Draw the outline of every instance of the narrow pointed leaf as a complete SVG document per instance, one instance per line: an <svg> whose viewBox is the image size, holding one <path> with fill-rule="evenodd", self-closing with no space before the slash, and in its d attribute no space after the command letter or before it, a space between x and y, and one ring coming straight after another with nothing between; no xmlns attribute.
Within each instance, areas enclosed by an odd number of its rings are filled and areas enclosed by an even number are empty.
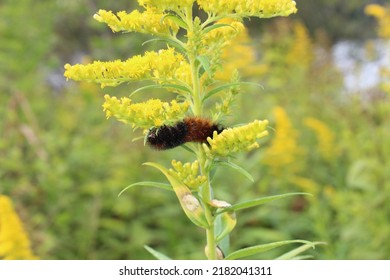
<svg viewBox="0 0 390 280"><path fill-rule="evenodd" d="M225 255L229 253L230 251L230 236L231 235L227 234L222 238L221 237L219 243L218 241L218 246L223 253ZM223 227L221 218L219 217L222 215L218 215L220 216L217 216L214 223L215 231L217 233L217 237L223 231Z"/></svg>
<svg viewBox="0 0 390 280"><path fill-rule="evenodd" d="M183 144L185 145L181 145L180 147L193 154L196 155L196 152L187 145Z"/></svg>
<svg viewBox="0 0 390 280"><path fill-rule="evenodd" d="M173 191L172 186L169 184L157 182L147 181L143 181L141 182L133 183L122 190L118 195L118 197L122 195L127 190L136 186L141 186L154 187L159 188L164 190Z"/></svg>
<svg viewBox="0 0 390 280"><path fill-rule="evenodd" d="M220 231L216 237L216 242L218 243L227 235L233 230L237 222L235 212L225 212L221 215L219 215L219 216L221 220L220 227Z"/></svg>
<svg viewBox="0 0 390 280"><path fill-rule="evenodd" d="M210 67L210 61L208 57L206 56L201 55L197 57L198 62L199 61L203 68L209 76L213 76L212 75Z"/></svg>
<svg viewBox="0 0 390 280"><path fill-rule="evenodd" d="M228 89L235 86L246 85L250 85L257 86L263 88L260 84L256 83L248 82L235 82L233 83L229 83L216 87L211 90L204 96L203 101L220 92L221 91Z"/></svg>
<svg viewBox="0 0 390 280"><path fill-rule="evenodd" d="M227 260L231 260L248 257L253 255L271 250L278 247L294 243L312 244L310 245L314 248L314 244L311 242L303 240L285 240L287 241L282 241L276 242L260 245L249 247L235 251L224 258Z"/></svg>
<svg viewBox="0 0 390 280"><path fill-rule="evenodd" d="M209 26L205 28L204 29L204 33L206 34L211 31L218 28L225 27L230 27L234 29L235 29L232 25L228 24L218 23L220 24L214 24Z"/></svg>
<svg viewBox="0 0 390 280"><path fill-rule="evenodd" d="M144 245L144 248L152 255L157 259L160 260L171 260L171 258L170 258L164 254L146 245Z"/></svg>
<svg viewBox="0 0 390 280"><path fill-rule="evenodd" d="M175 89L179 91L179 92L183 92L190 93L191 91L190 89L186 87L181 85L171 84L161 84L163 85L157 84L152 84L154 85L149 85L142 87L139 88L133 91L129 96L130 97L137 93L141 92L141 91L154 89L167 88Z"/></svg>
<svg viewBox="0 0 390 280"><path fill-rule="evenodd" d="M164 15L161 19L161 23L162 22L167 18L171 20L177 24L179 26L184 29L188 29L188 25L178 16L173 14L166 14L168 15Z"/></svg>
<svg viewBox="0 0 390 280"><path fill-rule="evenodd" d="M205 215L204 210L198 199L192 194L189 188L175 177L169 174L168 170L164 167L156 163L148 162L143 164L149 166L156 168L161 171L166 177L172 186L172 187L178 198L182 208L185 213L190 220L196 225L203 228L209 228Z"/></svg>
<svg viewBox="0 0 390 280"><path fill-rule="evenodd" d="M254 182L254 180L251 174L249 173L244 169L236 164L233 163L228 161L216 161L216 164L219 165L226 167L232 168L234 170L238 172L247 178L249 181Z"/></svg>
<svg viewBox="0 0 390 280"><path fill-rule="evenodd" d="M292 260L304 260L313 259L313 255L300 255L298 256L291 259Z"/></svg>
<svg viewBox="0 0 390 280"><path fill-rule="evenodd" d="M153 38L155 39L146 40L148 41L143 42L142 46L144 46L144 45L152 42L159 41L166 42L167 44L172 46L176 49L183 53L185 53L185 49L183 45L179 42L174 40L172 40L168 38Z"/></svg>
<svg viewBox="0 0 390 280"><path fill-rule="evenodd" d="M236 211L253 207L261 205L270 202L284 198L291 196L298 195L312 195L308 193L286 193L286 194L271 196L264 197L246 201L235 204L230 207L225 208L220 211L219 213L221 213L227 211Z"/></svg>
<svg viewBox="0 0 390 280"><path fill-rule="evenodd" d="M327 243L321 242L312 242L314 243L305 244L286 253L275 259L278 260L287 260L296 259L297 255L298 257L304 257L302 256L298 256L300 254L305 251L309 249L313 249L315 245L325 244Z"/></svg>

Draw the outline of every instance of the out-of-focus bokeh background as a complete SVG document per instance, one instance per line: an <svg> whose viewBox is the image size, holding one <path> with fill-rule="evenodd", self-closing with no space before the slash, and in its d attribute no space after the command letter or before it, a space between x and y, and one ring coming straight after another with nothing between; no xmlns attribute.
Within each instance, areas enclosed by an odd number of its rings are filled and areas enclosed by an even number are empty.
<svg viewBox="0 0 390 280"><path fill-rule="evenodd" d="M155 161L168 166L172 158L185 161L192 160L191 156L180 148L165 152L150 151L141 141L131 142L141 132L133 133L131 128L113 120L106 120L101 107L104 94L127 95L140 84L101 89L93 84L66 82L63 76L63 65L103 60L125 59L133 55L161 48L157 43L141 45L150 36L135 34L113 34L108 27L93 20L92 16L99 9L118 11L138 9L136 1L72 0L1 0L0 8L0 231L12 227L16 233L8 236L0 233L0 256L7 241L20 235L24 245L8 251L6 258L79 259L152 259L142 246L146 244L175 258L184 259L203 258L204 235L202 230L195 229L182 212L174 195L158 189L135 188L118 197L118 193L129 184L144 180L165 181L161 173L140 164L147 161ZM285 18L246 21L249 31L231 46L226 69L239 67L243 80L262 83L264 90L245 86L235 105L236 112L226 125L232 125L259 119L269 119L273 128L263 148L253 153L239 156L233 161L249 170L255 179L254 184L239 174L218 172L214 181L217 198L233 203L258 196L300 191L313 193L311 198L290 198L239 213L237 226L230 237L234 248L287 239L303 239L328 242L311 253L315 259L390 259L390 40L390 6L387 11L376 6L371 12L377 17L365 14L366 4L384 4L388 1L297 0L298 14ZM289 248L282 248L257 257L273 258ZM169 101L173 96L164 91L151 93ZM134 98L141 100L151 96L144 91ZM19 253L31 244L31 253Z"/></svg>

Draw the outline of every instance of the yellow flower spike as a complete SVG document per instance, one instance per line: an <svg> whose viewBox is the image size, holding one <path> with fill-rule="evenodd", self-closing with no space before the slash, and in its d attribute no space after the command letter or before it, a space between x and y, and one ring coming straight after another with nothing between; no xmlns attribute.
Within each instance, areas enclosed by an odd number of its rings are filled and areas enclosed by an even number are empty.
<svg viewBox="0 0 390 280"><path fill-rule="evenodd" d="M223 45L226 45L230 43L232 39L233 39L239 34L245 30L245 27L242 22L238 21L235 21L229 18L225 18L216 22L216 24L228 24L231 26L225 26L214 29L206 34L202 39L203 39L203 44L206 45L221 43L223 43Z"/></svg>
<svg viewBox="0 0 390 280"><path fill-rule="evenodd" d="M264 136L268 135L268 131L265 130L268 124L267 120L259 121L261 120L256 120L244 126L234 128L230 128L223 130L220 134L214 133L213 138L208 138L209 147L207 144L203 144L203 147L208 155L209 157L218 156L228 156L234 153L245 151L249 151L259 147L257 140L264 137Z"/></svg>
<svg viewBox="0 0 390 280"><path fill-rule="evenodd" d="M365 12L368 16L369 15L373 16L377 18L381 18L385 17L386 13L385 9L383 6L376 4L370 4L365 7Z"/></svg>
<svg viewBox="0 0 390 280"><path fill-rule="evenodd" d="M230 14L234 13L239 16L243 17L247 17L252 16L262 18L268 18L278 16L287 16L293 13L297 12L296 4L295 1L289 0L259 0L255 1L241 0L197 0L198 5L205 11L209 13L219 14Z"/></svg>
<svg viewBox="0 0 390 280"><path fill-rule="evenodd" d="M97 61L90 64L83 65L79 64L73 65L67 64L64 66L65 70L64 76L68 79L72 79L76 81L82 81L93 82L101 84L101 87L112 86L116 86L125 82L138 81L148 79L152 79L171 80L177 78L175 73L184 64L186 64L184 56L176 52L174 48L169 48L155 52L146 52L143 56L139 55L135 56L124 61L118 60L105 62Z"/></svg>
<svg viewBox="0 0 390 280"><path fill-rule="evenodd" d="M270 146L266 150L263 160L264 164L265 164L271 167L271 171L275 174L278 174L283 168L287 168L292 172L296 171L300 167L296 162L297 158L301 155L303 151L298 145L298 133L294 128L285 110L281 107L278 106L273 109L274 112L276 124L275 130L276 132L275 136L272 141Z"/></svg>
<svg viewBox="0 0 390 280"><path fill-rule="evenodd" d="M135 32L151 34L158 35L170 35L171 33L176 34L180 27L171 20L167 19L162 20L164 16L164 14L156 11L155 9L147 9L142 13L137 10L135 10L129 14L124 11L119 12L115 15L112 11L100 10L94 15L94 19L100 22L105 23L110 27L113 32Z"/></svg>
<svg viewBox="0 0 390 280"><path fill-rule="evenodd" d="M199 164L197 160L191 163L186 162L188 163L183 164L182 162L174 160L173 159L171 163L173 167L174 168L168 170L169 174L178 178L186 185L192 190L196 190L207 180L206 176L200 175L199 174Z"/></svg>
<svg viewBox="0 0 390 280"><path fill-rule="evenodd" d="M140 128L147 129L151 127L157 127L183 119L183 118L189 107L189 102L178 103L174 99L170 104L167 102L163 102L158 99L151 99L142 103L132 103L131 99L125 97L120 99L105 94L105 101L102 106L107 118L114 117L120 121L131 125L136 128Z"/></svg>
<svg viewBox="0 0 390 280"><path fill-rule="evenodd" d="M0 195L0 259L10 260L12 259L17 260L21 260L38 259L32 252L30 246L30 242L19 218L13 207L12 202L8 197L4 195Z"/></svg>
<svg viewBox="0 0 390 280"><path fill-rule="evenodd" d="M304 121L305 125L311 129L315 132L318 144L318 149L323 158L327 160L331 160L335 154L335 148L334 150L335 145L334 141L335 137L334 134L327 125L323 122L317 119L313 118L306 118Z"/></svg>
<svg viewBox="0 0 390 280"><path fill-rule="evenodd" d="M286 56L286 64L291 65L298 66L304 69L308 69L314 59L314 48L308 30L302 22L296 22L293 27L294 37L293 43L292 43Z"/></svg>
<svg viewBox="0 0 390 280"><path fill-rule="evenodd" d="M145 8L151 7L159 11L178 11L187 8L191 8L195 0L138 0L138 3L142 6L147 7Z"/></svg>
<svg viewBox="0 0 390 280"><path fill-rule="evenodd" d="M370 4L365 7L365 13L374 17L375 17L378 23L378 33L380 37L386 39L386 38L390 38L390 6L386 6L386 7L375 4Z"/></svg>

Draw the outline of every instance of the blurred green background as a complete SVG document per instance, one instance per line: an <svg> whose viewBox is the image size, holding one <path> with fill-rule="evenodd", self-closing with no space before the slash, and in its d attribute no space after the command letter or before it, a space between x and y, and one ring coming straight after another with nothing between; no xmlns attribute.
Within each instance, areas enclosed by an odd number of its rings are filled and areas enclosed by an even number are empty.
<svg viewBox="0 0 390 280"><path fill-rule="evenodd" d="M195 229L182 212L174 195L157 189L137 188L126 192L118 199L118 193L129 184L144 180L165 181L161 173L140 164L147 161L156 161L168 167L172 158L184 161L194 160L181 148L163 152L152 151L140 141L132 142L140 133L133 133L131 128L113 120L106 120L101 107L104 94L127 95L139 85L135 84L103 89L91 84L66 82L62 75L64 63L87 63L93 60L123 59L150 49L159 49L161 45L141 45L149 36L136 34L114 34L104 25L93 20L92 16L99 9L118 11L136 9L137 1L69 0L56 1L52 0L1 0L0 8L0 193L11 197L29 235L34 253L42 259L152 259L142 246L146 244L178 259L203 259L204 234L202 230ZM232 246L236 248L285 239L303 239L328 242L310 253L316 259L390 259L390 253L390 93L382 90L382 60L390 55L389 41L377 39L376 21L363 13L367 2L383 3L387 1L297 0L298 14L290 17L247 21L251 45L240 45L229 55L255 68L250 71L242 70L243 80L261 83L265 89L244 88L236 103L234 118L227 120L227 126L257 119L269 119L273 128L262 149L236 158L234 162L248 169L255 179L254 185L240 175L219 171L214 180L216 197L233 203L254 197L298 191L311 192L312 198L291 198L239 213L238 224L231 237ZM279 255L289 248L282 248L257 257L268 259ZM254 54L248 58L241 58L244 46ZM163 91L159 97L169 101L173 96ZM143 101L146 97L139 94L135 97Z"/></svg>

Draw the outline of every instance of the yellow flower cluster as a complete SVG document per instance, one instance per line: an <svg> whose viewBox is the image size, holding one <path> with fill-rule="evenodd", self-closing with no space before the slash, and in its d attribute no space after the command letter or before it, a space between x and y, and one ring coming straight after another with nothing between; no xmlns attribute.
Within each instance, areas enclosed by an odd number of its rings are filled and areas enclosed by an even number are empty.
<svg viewBox="0 0 390 280"><path fill-rule="evenodd" d="M297 13L296 5L295 1L289 0L258 0L254 1L242 0L197 0L198 5L205 11L209 13L222 14L230 14L235 13L237 16L246 17L252 16L262 18L268 18L278 16L287 16L293 13Z"/></svg>
<svg viewBox="0 0 390 280"><path fill-rule="evenodd" d="M291 45L287 54L286 59L287 64L292 65L296 65L304 68L308 68L311 64L314 58L313 47L312 40L311 42L310 36L306 27L302 22L295 22L293 28L294 37L292 45Z"/></svg>
<svg viewBox="0 0 390 280"><path fill-rule="evenodd" d="M147 129L151 127L157 127L183 119L184 116L189 107L189 102L178 103L175 99L169 103L167 102L163 102L158 99L151 99L142 103L132 103L131 99L125 97L120 99L105 94L105 101L103 105L103 110L108 118L113 116L120 121L131 125L135 128L140 128Z"/></svg>
<svg viewBox="0 0 390 280"><path fill-rule="evenodd" d="M229 29L235 28L237 34L235 34L224 44L224 48L222 50L221 59L223 63L223 68L216 72L216 79L226 81L230 81L234 73L238 70L241 77L255 76L258 77L267 72L269 66L261 65L256 63L256 53L251 43L251 38L250 38L247 30L244 25L240 26L233 26Z"/></svg>
<svg viewBox="0 0 390 280"><path fill-rule="evenodd" d="M6 196L0 194L0 259L10 260L12 259L17 260L21 260L38 259L32 252L30 246L30 242L19 218L13 207L11 200Z"/></svg>
<svg viewBox="0 0 390 280"><path fill-rule="evenodd" d="M215 130L212 138L208 137L207 142L208 140L209 146L203 143L203 148L209 157L218 156L228 156L234 153L245 151L249 151L259 147L257 140L269 134L266 129L268 122L267 120L259 121L261 120L256 120L251 123L238 127L225 129L219 135Z"/></svg>
<svg viewBox="0 0 390 280"><path fill-rule="evenodd" d="M234 21L230 18L226 18L218 21L214 24L227 24L230 26L223 26L212 30L206 34L203 38L203 44L207 46L221 42L225 44L229 44L231 41L233 39L239 34L245 30L245 27L242 22L238 21Z"/></svg>
<svg viewBox="0 0 390 280"><path fill-rule="evenodd" d="M106 62L96 61L91 64L82 65L80 64L72 65L66 64L64 76L68 79L72 79L76 81L83 81L99 83L102 87L109 86L116 86L125 82L136 81L148 79L157 79L161 82L176 79L176 76L184 76L188 75L188 67L184 57L180 54L176 52L174 48L170 48L157 52L146 52L144 56L138 55L123 61L119 60Z"/></svg>
<svg viewBox="0 0 390 280"><path fill-rule="evenodd" d="M160 11L164 11L168 10L177 11L187 8L191 8L195 0L138 0L138 3L142 6L146 7L147 8L151 7L156 9Z"/></svg>
<svg viewBox="0 0 390 280"><path fill-rule="evenodd" d="M313 118L306 118L304 121L305 125L310 128L315 132L318 143L318 147L319 151L323 157L324 159L329 160L333 158L335 152L334 147L335 147L334 142L334 134L327 125L323 122L317 119Z"/></svg>
<svg viewBox="0 0 390 280"><path fill-rule="evenodd" d="M169 173L174 176L179 177L177 178L191 189L193 190L197 190L201 185L207 181L207 177L203 175L199 175L199 164L197 160L196 160L192 163L188 163L188 162L184 164L183 163L179 161L173 160L171 163L174 169L169 169Z"/></svg>
<svg viewBox="0 0 390 280"><path fill-rule="evenodd" d="M133 11L129 14L124 11L119 11L116 15L111 11L107 11L101 9L94 15L94 19L100 22L105 23L110 27L113 32L118 32L122 31L127 32L135 32L151 34L158 35L168 35L172 33L176 34L180 27L171 20L167 19L163 19L164 14L157 12L152 9L147 9L142 13L137 10Z"/></svg>
<svg viewBox="0 0 390 280"><path fill-rule="evenodd" d="M263 159L263 163L271 167L273 173L277 174L279 170L283 168L288 166L290 171L294 171L298 167L295 163L296 159L302 152L301 148L298 145L297 139L298 137L296 130L293 127L290 121L286 112L283 108L278 106L274 108L273 112L274 112L276 124L276 133L270 146L266 151Z"/></svg>
<svg viewBox="0 0 390 280"><path fill-rule="evenodd" d="M377 20L379 25L379 29L378 32L380 37L385 38L390 38L390 7L385 7L375 4L369 4L371 5L367 5L365 9L365 13L368 15L374 16Z"/></svg>

